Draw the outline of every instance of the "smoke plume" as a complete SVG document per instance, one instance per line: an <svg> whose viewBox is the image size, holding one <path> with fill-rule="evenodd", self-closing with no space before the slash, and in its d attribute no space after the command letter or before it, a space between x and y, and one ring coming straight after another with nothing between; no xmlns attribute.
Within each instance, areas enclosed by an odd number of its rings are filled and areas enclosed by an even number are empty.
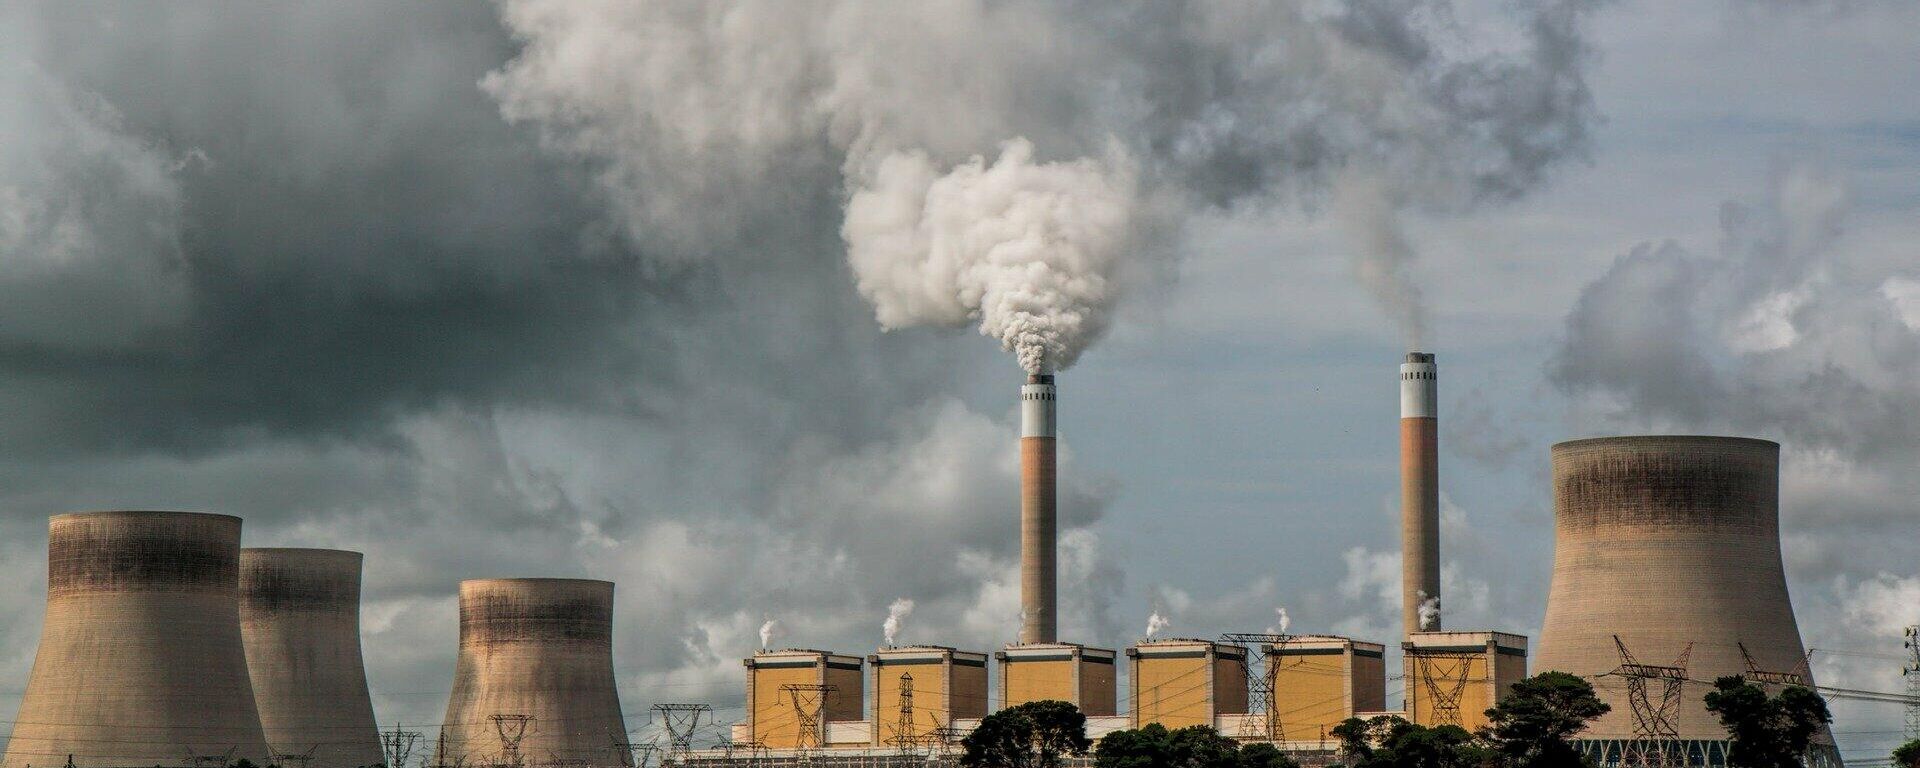
<svg viewBox="0 0 1920 768"><path fill-rule="evenodd" d="M1145 638L1150 641L1154 639L1158 633L1166 628L1170 623L1169 619L1156 610L1150 613L1145 630Z"/></svg>
<svg viewBox="0 0 1920 768"><path fill-rule="evenodd" d="M894 600L889 606L887 617L883 623L883 631L886 646L891 647L896 646L896 639L904 619L913 611L915 604L914 600L903 598Z"/></svg>
<svg viewBox="0 0 1920 768"><path fill-rule="evenodd" d="M1267 634L1273 634L1284 635L1288 633L1291 621L1290 617L1286 608L1283 606L1275 609L1276 616L1277 620L1276 624L1267 628Z"/></svg>
<svg viewBox="0 0 1920 768"><path fill-rule="evenodd" d="M1138 202L1134 166L1119 149L1103 160L1084 159L1052 163L1035 162L1032 142L1020 137L1006 143L992 164L978 155L943 175L924 152L895 153L881 160L872 182L852 193L842 229L859 293L873 303L879 323L890 329L922 324L952 325L976 321L980 332L999 341L1031 373L1068 368L1108 324L1107 312L1118 290L1117 266L1127 253Z"/></svg>
<svg viewBox="0 0 1920 768"><path fill-rule="evenodd" d="M1408 350L1422 350L1426 343L1427 309L1412 270L1416 254L1401 226L1393 189L1378 175L1356 171L1341 176L1334 186L1332 211L1335 219L1356 247L1355 270L1359 279L1385 311L1393 317Z"/></svg>
<svg viewBox="0 0 1920 768"><path fill-rule="evenodd" d="M1420 629L1424 631L1432 628L1439 617L1440 611L1440 598L1436 596L1429 596L1422 590L1417 593L1421 599L1417 612L1417 619Z"/></svg>
<svg viewBox="0 0 1920 768"><path fill-rule="evenodd" d="M761 650L768 650L772 648L773 641L780 629L780 623L775 619L767 619L760 626L758 632Z"/></svg>
<svg viewBox="0 0 1920 768"><path fill-rule="evenodd" d="M727 258L759 231L803 226L802 192L834 191L845 203L838 227L856 288L884 327L973 325L1014 352L1027 370L1069 366L1102 334L1129 293L1170 278L1182 228L1196 217L1302 203L1316 211L1327 198L1362 247L1359 273L1415 340L1425 314L1408 278L1414 253L1395 221L1399 209L1453 211L1526 194L1560 161L1582 154L1592 116L1582 27L1593 0L1547 0L1465 26L1446 0L1363 0L1333 5L1217 0L1171 5L1042 1L906 3L669 2L613 5L507 0L502 15L523 44L521 54L482 83L510 121L535 125L548 149L585 160L628 236L669 247L677 259Z"/></svg>

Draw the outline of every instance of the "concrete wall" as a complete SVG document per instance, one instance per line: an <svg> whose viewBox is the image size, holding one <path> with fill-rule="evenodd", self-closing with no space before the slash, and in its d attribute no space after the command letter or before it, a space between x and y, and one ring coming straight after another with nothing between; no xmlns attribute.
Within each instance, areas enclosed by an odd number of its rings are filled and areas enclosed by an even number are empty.
<svg viewBox="0 0 1920 768"><path fill-rule="evenodd" d="M231 516L170 512L100 512L56 516L50 521L48 601L41 641L6 753L0 764L8 768L64 764L69 755L78 766L180 765L191 755L232 754L264 765L269 754L248 674L238 614L238 567L241 520Z"/></svg>
<svg viewBox="0 0 1920 768"><path fill-rule="evenodd" d="M312 756L308 768L357 768L385 762L369 694L361 651L359 617L362 554L355 552L313 549L248 549L240 551L240 621L251 681L267 741L277 753Z"/></svg>
<svg viewBox="0 0 1920 768"><path fill-rule="evenodd" d="M1693 642L1689 678L1706 681L1745 670L1736 642L1744 642L1764 669L1790 671L1800 666L1804 654L1784 576L1779 546L1776 444L1760 440L1720 437L1652 436L1576 440L1552 448L1556 532L1554 570L1536 669L1565 671L1588 678L1613 708L1586 734L1593 738L1631 738L1633 716L1622 679L1600 676L1622 663L1611 636L1618 634L1641 663L1668 665ZM1726 734L1701 701L1709 684L1687 684L1676 725L1681 739L1720 739Z"/></svg>
<svg viewBox="0 0 1920 768"><path fill-rule="evenodd" d="M502 759L502 742L490 717L502 714L532 715L520 753L527 764L583 760L594 765L620 765L627 757L612 745L626 733L615 684L611 654L612 582L565 579L488 579L463 581L460 586L460 648L444 728L448 754L438 757L445 762L488 762Z"/></svg>
<svg viewBox="0 0 1920 768"><path fill-rule="evenodd" d="M790 649L760 653L745 661L748 678L748 731L753 740L768 748L783 749L824 746L829 722L861 721L864 715L861 658L808 649ZM785 685L832 686L830 692L809 694L817 699L819 724L817 730L803 738L799 711L794 708L793 694L782 689ZM871 739L870 724L869 733L860 738Z"/></svg>

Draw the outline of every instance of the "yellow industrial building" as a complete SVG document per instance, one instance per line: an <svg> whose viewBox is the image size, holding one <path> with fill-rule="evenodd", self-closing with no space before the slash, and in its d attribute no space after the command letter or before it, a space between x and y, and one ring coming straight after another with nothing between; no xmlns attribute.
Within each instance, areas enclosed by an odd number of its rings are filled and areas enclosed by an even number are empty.
<svg viewBox="0 0 1920 768"><path fill-rule="evenodd" d="M1528 640L1525 636L1493 631L1448 631L1412 633L1403 644L1406 720L1423 725L1454 724L1473 732L1487 723L1484 711L1506 696L1511 685L1527 677Z"/></svg>
<svg viewBox="0 0 1920 768"><path fill-rule="evenodd" d="M1088 717L1107 717L1116 715L1116 655L1114 651L1067 643L1012 644L995 654L1000 666L1000 703L1003 708L1034 701L1055 700L1073 703Z"/></svg>
<svg viewBox="0 0 1920 768"><path fill-rule="evenodd" d="M1385 645L1335 636L1304 635L1264 647L1267 669L1272 685L1273 731L1269 737L1279 741L1330 740L1332 728L1359 712L1373 712L1385 709Z"/></svg>
<svg viewBox="0 0 1920 768"><path fill-rule="evenodd" d="M809 649L762 651L743 662L747 670L747 732L750 742L768 749L818 748L829 744L829 723L863 720L862 658Z"/></svg>
<svg viewBox="0 0 1920 768"><path fill-rule="evenodd" d="M1196 725L1215 726L1220 714L1245 714L1248 710L1245 648L1196 639L1170 639L1141 643L1125 651L1131 662L1130 701L1133 728L1156 722L1170 729Z"/></svg>
<svg viewBox="0 0 1920 768"><path fill-rule="evenodd" d="M886 647L869 656L871 700L873 704L871 743L877 746L902 746L925 742L953 727L955 719L977 719L989 714L988 655L941 646Z"/></svg>

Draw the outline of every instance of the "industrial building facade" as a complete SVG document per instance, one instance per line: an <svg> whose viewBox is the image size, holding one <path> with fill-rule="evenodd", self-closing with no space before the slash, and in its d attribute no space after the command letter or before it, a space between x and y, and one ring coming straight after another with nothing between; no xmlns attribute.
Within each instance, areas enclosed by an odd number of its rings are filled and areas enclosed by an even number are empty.
<svg viewBox="0 0 1920 768"><path fill-rule="evenodd" d="M1385 646L1338 636L1302 636L1265 646L1267 670L1272 692L1272 738L1278 741L1330 741L1332 729L1357 713L1385 710Z"/></svg>
<svg viewBox="0 0 1920 768"><path fill-rule="evenodd" d="M1199 725L1213 727L1222 714L1245 714L1248 710L1247 662L1245 648L1198 639L1174 639L1144 642L1126 650L1132 667L1129 680L1131 717L1134 727L1156 722L1171 729Z"/></svg>

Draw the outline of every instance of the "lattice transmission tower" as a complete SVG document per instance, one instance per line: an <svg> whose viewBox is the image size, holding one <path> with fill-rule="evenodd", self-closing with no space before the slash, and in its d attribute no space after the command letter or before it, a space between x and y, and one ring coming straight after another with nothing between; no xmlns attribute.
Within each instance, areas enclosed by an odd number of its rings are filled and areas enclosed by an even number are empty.
<svg viewBox="0 0 1920 768"><path fill-rule="evenodd" d="M500 713L489 716L501 744L501 764L510 768L520 768L525 764L521 748L527 729L534 719L532 715L513 713Z"/></svg>
<svg viewBox="0 0 1920 768"><path fill-rule="evenodd" d="M1686 757L1679 749L1677 728L1674 722L1681 708L1692 644L1687 644L1673 664L1664 666L1639 663L1619 636L1613 638L1621 658L1621 665L1606 675L1624 678L1628 688L1628 698L1634 725L1633 737L1623 749L1620 768L1666 768L1683 765ZM1660 685L1657 705L1648 690L1650 681L1657 681Z"/></svg>
<svg viewBox="0 0 1920 768"><path fill-rule="evenodd" d="M1249 713L1243 718L1237 735L1241 739L1256 739L1279 743L1285 740L1284 727L1277 712L1275 684L1277 671L1265 656L1263 648L1278 645L1293 639L1292 635L1271 633L1224 633L1221 642L1240 646L1243 650L1241 665L1246 677L1249 697Z"/></svg>
<svg viewBox="0 0 1920 768"><path fill-rule="evenodd" d="M384 755L387 761L387 768L406 768L414 748L423 737L422 732L405 730L396 725L394 729L380 732Z"/></svg>
<svg viewBox="0 0 1920 768"><path fill-rule="evenodd" d="M1467 684L1472 662L1481 657L1473 654L1439 653L1418 653L1414 658L1421 685L1426 690L1433 709L1433 724L1462 726L1461 703Z"/></svg>
<svg viewBox="0 0 1920 768"><path fill-rule="evenodd" d="M707 704L689 703L664 703L654 705L653 709L668 737L666 753L662 760L663 765L672 764L682 764L691 756L692 742L702 716L711 714L711 706Z"/></svg>
<svg viewBox="0 0 1920 768"><path fill-rule="evenodd" d="M1907 658L1902 667L1902 674L1905 680L1908 699L1905 709L1905 736L1908 741L1920 739L1920 624L1904 628L1904 647L1907 653Z"/></svg>

